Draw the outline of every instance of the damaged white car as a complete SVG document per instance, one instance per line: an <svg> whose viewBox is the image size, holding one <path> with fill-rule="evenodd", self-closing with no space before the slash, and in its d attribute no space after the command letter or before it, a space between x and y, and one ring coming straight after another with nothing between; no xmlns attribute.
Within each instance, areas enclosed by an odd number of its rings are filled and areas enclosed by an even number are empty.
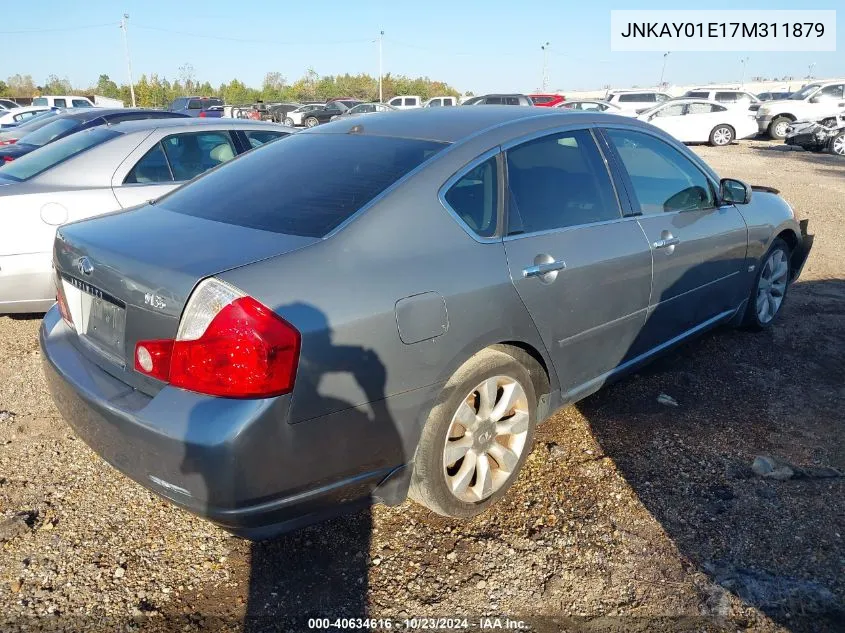
<svg viewBox="0 0 845 633"><path fill-rule="evenodd" d="M798 146L810 151L821 152L828 150L832 153L841 156L845 156L845 110L837 115L831 116L816 120L795 122L787 128L786 144Z"/></svg>

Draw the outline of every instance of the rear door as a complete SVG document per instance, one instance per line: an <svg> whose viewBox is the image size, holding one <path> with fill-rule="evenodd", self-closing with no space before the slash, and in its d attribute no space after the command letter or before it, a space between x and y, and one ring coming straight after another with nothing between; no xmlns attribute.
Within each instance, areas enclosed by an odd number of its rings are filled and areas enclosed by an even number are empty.
<svg viewBox="0 0 845 633"><path fill-rule="evenodd" d="M665 105L649 117L649 122L659 128L681 141L687 143L696 139L691 136L695 133L689 129L689 123L685 115L686 111L686 105L681 103Z"/></svg>
<svg viewBox="0 0 845 633"><path fill-rule="evenodd" d="M647 351L714 319L722 318L739 305L745 292L740 273L746 261L747 231L742 214L731 204L720 205L716 195L717 182L678 148L646 131L617 127L607 127L604 132L610 149L621 167L623 179L635 210L641 213L638 220L651 246L653 261L653 284L649 306L649 317L637 346L637 352Z"/></svg>
<svg viewBox="0 0 845 633"><path fill-rule="evenodd" d="M635 217L624 217L604 159L589 128L552 133L511 146L506 151L507 183L507 234L504 240L512 281L535 322L557 370L563 392L571 397L585 385L629 360L631 347L644 323L651 282L651 254L645 237Z"/></svg>

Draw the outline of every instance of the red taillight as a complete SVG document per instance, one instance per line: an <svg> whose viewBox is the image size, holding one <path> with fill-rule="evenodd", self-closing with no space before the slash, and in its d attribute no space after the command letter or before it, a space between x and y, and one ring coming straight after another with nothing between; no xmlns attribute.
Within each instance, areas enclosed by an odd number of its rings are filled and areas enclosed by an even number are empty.
<svg viewBox="0 0 845 633"><path fill-rule="evenodd" d="M201 111L198 116L200 118L206 118L207 114L206 111Z"/></svg>
<svg viewBox="0 0 845 633"><path fill-rule="evenodd" d="M215 396L242 398L270 397L290 392L293 388L299 356L300 336L298 331L268 308L251 297L241 295L220 309L197 338L189 339L142 341L137 343L135 353L135 370L184 389ZM190 302L182 321L190 317ZM180 334L184 328L184 322L180 328Z"/></svg>
<svg viewBox="0 0 845 633"><path fill-rule="evenodd" d="M3 156L2 158L4 162L10 162L14 160L14 157L8 156Z"/></svg>
<svg viewBox="0 0 845 633"><path fill-rule="evenodd" d="M73 325L72 317L68 308L66 300L62 291L58 289L56 299L60 313L64 321L70 325Z"/></svg>
<svg viewBox="0 0 845 633"><path fill-rule="evenodd" d="M16 143L16 140L18 139L10 139L6 140L0 141L0 145L8 145Z"/></svg>

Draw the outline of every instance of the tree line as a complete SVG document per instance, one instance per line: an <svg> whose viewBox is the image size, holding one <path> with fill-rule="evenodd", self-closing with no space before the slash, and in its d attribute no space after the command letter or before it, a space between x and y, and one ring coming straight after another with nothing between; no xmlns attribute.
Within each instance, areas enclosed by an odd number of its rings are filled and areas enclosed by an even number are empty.
<svg viewBox="0 0 845 633"><path fill-rule="evenodd" d="M377 101L379 97L378 78L365 73L321 76L310 67L302 77L290 84L280 72L267 72L260 88L251 87L235 78L214 88L208 80L201 82L195 79L193 68L189 63L179 67L179 77L171 81L157 74L143 75L134 83L136 105L143 107L164 107L178 97L196 95L222 98L226 104L245 105L257 102L288 102L321 101L337 97L349 97L369 101ZM129 84L119 85L106 74L101 74L96 84L88 87L75 87L66 79L51 74L43 85L36 85L31 75L16 74L0 82L0 97L33 97L43 94L61 94L98 95L122 100L127 106L131 104ZM397 95L418 95L424 99L443 95L460 96L459 92L447 83L424 77L413 78L402 75L385 74L382 78L382 93L385 101Z"/></svg>

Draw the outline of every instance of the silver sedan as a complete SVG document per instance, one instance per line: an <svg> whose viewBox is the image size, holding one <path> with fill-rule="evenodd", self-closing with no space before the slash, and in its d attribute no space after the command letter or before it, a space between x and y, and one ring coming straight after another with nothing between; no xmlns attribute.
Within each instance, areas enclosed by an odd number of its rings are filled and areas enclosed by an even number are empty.
<svg viewBox="0 0 845 633"><path fill-rule="evenodd" d="M245 121L213 121L180 118L134 121L82 131L50 144L0 168L0 206L6 211L0 233L0 313L45 312L55 301L51 251L56 227L62 224L137 205L159 197L198 175L253 148L294 132L291 128L269 123Z"/></svg>

